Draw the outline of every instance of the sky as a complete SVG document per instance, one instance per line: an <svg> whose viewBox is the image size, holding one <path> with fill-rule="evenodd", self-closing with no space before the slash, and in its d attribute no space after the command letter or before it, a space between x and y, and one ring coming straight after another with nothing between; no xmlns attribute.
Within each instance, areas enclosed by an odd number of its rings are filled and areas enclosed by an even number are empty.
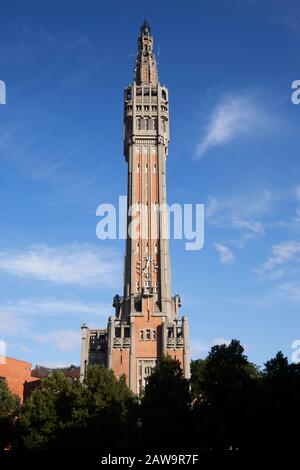
<svg viewBox="0 0 300 470"><path fill-rule="evenodd" d="M53 367L80 363L80 327L83 322L95 327L105 327L108 315L113 314L112 299L116 293L122 294L124 240L99 240L96 236L97 206L102 203L117 204L119 196L126 194L127 167L123 154L123 90L132 80L140 25L146 16L152 28L160 81L169 88L171 136L167 166L168 203L205 204L205 242L202 251L186 251L184 240L170 240L173 294L179 293L182 301L181 314L189 317L192 358L204 358L211 346L235 338L240 340L250 360L261 366L279 350L292 359L292 343L300 338L300 183L299 160L300 138L300 107L291 102L291 83L300 78L300 6L298 1L214 1L157 2L136 1L18 1L12 0L1 6L0 55L0 79L6 83L6 105L0 105L0 339L5 342L7 356Z"/></svg>

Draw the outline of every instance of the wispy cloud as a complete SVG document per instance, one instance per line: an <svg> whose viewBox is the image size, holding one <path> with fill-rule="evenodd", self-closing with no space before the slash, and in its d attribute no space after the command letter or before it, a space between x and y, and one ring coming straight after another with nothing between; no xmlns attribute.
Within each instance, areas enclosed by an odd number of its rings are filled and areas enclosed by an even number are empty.
<svg viewBox="0 0 300 470"><path fill-rule="evenodd" d="M16 337L26 339L32 341L45 335L37 333L46 320L48 320L56 316L69 322L80 318L81 322L88 319L89 324L98 324L101 319L107 318L112 308L110 304L104 304L88 302L85 303L80 301L69 299L62 299L47 298L43 299L18 299L14 301L4 301L0 303L0 331L1 337Z"/></svg>
<svg viewBox="0 0 300 470"><path fill-rule="evenodd" d="M262 266L261 271L271 271L291 261L300 261L300 242L296 241L285 241L273 246L272 249L272 255L264 262Z"/></svg>
<svg viewBox="0 0 300 470"><path fill-rule="evenodd" d="M0 309L0 325L1 339L5 337L19 337L17 338L25 337L29 334L33 324L32 320L24 317L14 312Z"/></svg>
<svg viewBox="0 0 300 470"><path fill-rule="evenodd" d="M273 203L274 196L269 190L262 190L246 194L230 196L231 197L218 198L214 196L208 196L205 212L209 224L215 227L224 229L233 229L238 231L238 235L233 237L226 243L240 249L244 247L249 240L263 236L265 233L266 224L257 218L261 218L270 211ZM231 257L234 254L230 251L229 256L221 255L223 260ZM217 250L220 252L221 248Z"/></svg>
<svg viewBox="0 0 300 470"><path fill-rule="evenodd" d="M232 251L225 245L220 243L215 243L214 246L215 250L219 253L220 258L220 262L223 264L231 264L234 260L234 255Z"/></svg>
<svg viewBox="0 0 300 470"><path fill-rule="evenodd" d="M297 185L294 189L294 193L297 200L300 201L300 185Z"/></svg>
<svg viewBox="0 0 300 470"><path fill-rule="evenodd" d="M212 148L226 143L238 137L252 135L270 128L271 120L267 113L256 102L254 96L245 94L237 96L229 94L221 99L212 112L207 127L206 131L201 141L196 148L196 158L201 158L208 151Z"/></svg>
<svg viewBox="0 0 300 470"><path fill-rule="evenodd" d="M281 284L279 287L279 291L281 295L282 296L287 300L297 304L300 303L300 283L298 282L288 282Z"/></svg>
<svg viewBox="0 0 300 470"><path fill-rule="evenodd" d="M259 191L254 191L250 193L230 196L228 197L218 198L214 196L208 196L208 201L206 205L206 216L215 222L221 223L225 221L227 224L232 222L234 220L240 221L247 220L257 217L266 213L270 210L274 201L274 195L267 188Z"/></svg>
<svg viewBox="0 0 300 470"><path fill-rule="evenodd" d="M62 329L43 334L37 335L34 339L38 342L42 343L47 344L64 352L69 352L78 349L80 346L80 337L81 333L80 330L70 330Z"/></svg>
<svg viewBox="0 0 300 470"><path fill-rule="evenodd" d="M230 342L230 340L223 337L218 337L209 342L207 341L202 341L198 339L191 339L191 355L193 359L202 358L206 357L208 353L212 346L214 346L224 344L228 345Z"/></svg>
<svg viewBox="0 0 300 470"><path fill-rule="evenodd" d="M99 66L99 61L95 61L95 51L93 43L86 37L79 33L58 33L54 35L45 30L36 31L29 28L18 28L12 39L0 45L0 65L8 61L15 77L23 74L24 69L35 71L29 78L12 83L9 89L10 101L12 105L7 107L0 119L0 159L6 160L16 169L27 177L39 180L43 179L55 184L57 177L63 175L66 179L73 169L76 154L81 154L86 151L82 139L76 138L74 131L71 139L69 135L69 127L73 125L73 113L67 98L75 93L79 96L78 90L82 90L84 85ZM72 156L72 166L67 164ZM73 184L70 176L69 185Z"/></svg>
<svg viewBox="0 0 300 470"><path fill-rule="evenodd" d="M236 219L238 220L233 220L233 227L242 230L249 230L249 231L254 233L255 234L260 234L260 235L264 234L265 230L264 226L263 226L262 222L258 221L248 220Z"/></svg>
<svg viewBox="0 0 300 470"><path fill-rule="evenodd" d="M109 312L111 308L110 304L86 303L80 301L69 299L64 299L47 298L43 299L18 299L14 301L5 301L0 303L0 315L5 312L9 316L10 314L19 315L28 318L32 318L36 317L40 318L61 315L77 316L88 315L107 316L107 312Z"/></svg>
<svg viewBox="0 0 300 470"><path fill-rule="evenodd" d="M21 278L28 279L32 279L49 282L57 284L67 284L83 286L87 287L96 285L104 287L112 287L120 277L122 270L120 254L110 250L103 250L87 244L71 244L54 247L46 245L36 245L23 250L8 250L0 251L0 272Z"/></svg>

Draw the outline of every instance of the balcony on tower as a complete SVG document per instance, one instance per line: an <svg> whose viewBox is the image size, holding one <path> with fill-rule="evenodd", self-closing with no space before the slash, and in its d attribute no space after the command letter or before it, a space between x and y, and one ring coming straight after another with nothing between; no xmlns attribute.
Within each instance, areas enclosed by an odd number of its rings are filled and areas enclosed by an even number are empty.
<svg viewBox="0 0 300 470"><path fill-rule="evenodd" d="M130 326L125 322L117 320L115 320L114 323L113 342L113 348L129 348L131 343L130 338Z"/></svg>

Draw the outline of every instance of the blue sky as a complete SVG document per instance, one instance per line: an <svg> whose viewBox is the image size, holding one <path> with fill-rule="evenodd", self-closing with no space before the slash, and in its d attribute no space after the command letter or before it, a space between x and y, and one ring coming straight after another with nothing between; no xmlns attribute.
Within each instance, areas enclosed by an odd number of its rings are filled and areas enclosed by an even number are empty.
<svg viewBox="0 0 300 470"><path fill-rule="evenodd" d="M123 155L123 89L132 79L139 27L146 14L152 28L158 60L160 81L168 86L170 94L171 136L168 164L168 203L205 203L205 245L202 251L185 251L183 241L171 241L172 291L181 295L182 311L190 320L193 358L204 357L211 345L234 338L240 339L251 360L261 365L280 349L291 358L293 341L300 338L300 239L300 185L299 162L300 136L300 107L291 103L291 83L300 77L300 7L297 1L213 1L157 2L127 1L96 2L91 1L11 2L1 7L0 56L0 77L7 85L7 104L0 107L0 338L7 342L7 355L50 366L80 363L80 326L84 321L93 326L104 326L112 310L111 303L114 293L122 293L123 240L100 241L96 237L96 207L103 202L116 204L119 196L126 194L126 165Z"/></svg>

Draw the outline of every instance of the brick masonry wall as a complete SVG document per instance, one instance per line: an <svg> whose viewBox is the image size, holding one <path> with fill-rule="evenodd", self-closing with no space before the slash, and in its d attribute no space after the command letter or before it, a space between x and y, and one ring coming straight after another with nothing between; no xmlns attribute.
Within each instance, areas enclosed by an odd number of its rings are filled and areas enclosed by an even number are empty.
<svg viewBox="0 0 300 470"><path fill-rule="evenodd" d="M18 395L21 401L23 401L24 395L24 385L25 381L30 382L34 379L31 376L31 370L32 364L28 362L8 357L6 357L6 364L0 364L0 377L5 379L8 386L12 393Z"/></svg>

